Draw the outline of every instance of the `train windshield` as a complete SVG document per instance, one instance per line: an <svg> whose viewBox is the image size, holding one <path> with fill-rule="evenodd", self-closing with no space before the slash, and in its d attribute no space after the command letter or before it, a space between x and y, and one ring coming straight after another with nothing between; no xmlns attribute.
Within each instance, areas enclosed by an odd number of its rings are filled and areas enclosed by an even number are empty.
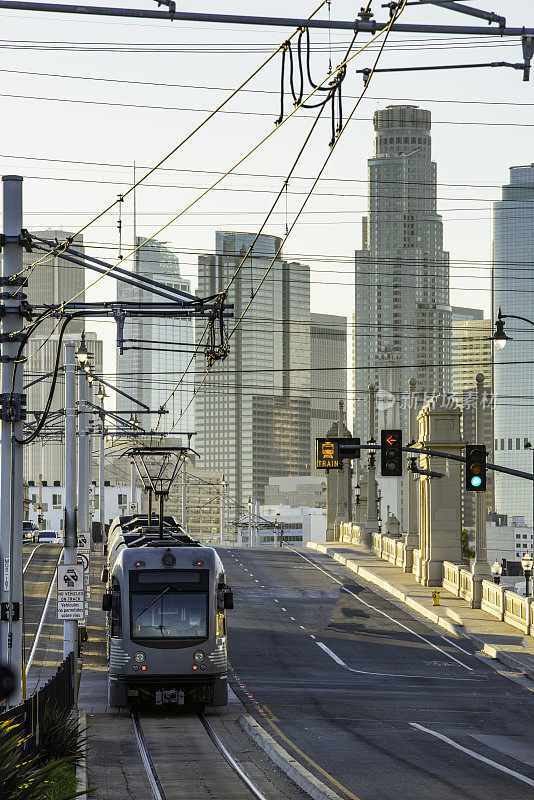
<svg viewBox="0 0 534 800"><path fill-rule="evenodd" d="M159 591L146 591L131 593L131 635L133 639L178 639L207 638L208 632L207 594L203 592L175 592L168 586Z"/></svg>

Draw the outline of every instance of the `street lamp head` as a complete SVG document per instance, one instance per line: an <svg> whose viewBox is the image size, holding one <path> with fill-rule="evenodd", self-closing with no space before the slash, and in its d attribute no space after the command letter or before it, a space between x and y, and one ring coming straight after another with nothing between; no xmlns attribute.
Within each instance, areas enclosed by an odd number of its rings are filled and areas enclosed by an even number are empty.
<svg viewBox="0 0 534 800"><path fill-rule="evenodd" d="M94 376L90 373L88 373L87 378L88 384L91 386L93 384L94 380Z"/></svg>
<svg viewBox="0 0 534 800"><path fill-rule="evenodd" d="M359 484L357 484L355 488L355 495L356 497L360 497L361 493L361 488Z"/></svg>
<svg viewBox="0 0 534 800"><path fill-rule="evenodd" d="M104 384L100 384L97 392L96 397L103 402L106 397L108 396L103 385Z"/></svg>
<svg viewBox="0 0 534 800"><path fill-rule="evenodd" d="M532 556L527 552L525 552L521 560L521 563L524 573L531 573L533 566L534 562Z"/></svg>
<svg viewBox="0 0 534 800"><path fill-rule="evenodd" d="M82 333L80 345L76 351L76 358L80 366L84 366L88 359L90 354L86 346L85 339L85 335L86 334Z"/></svg>
<svg viewBox="0 0 534 800"><path fill-rule="evenodd" d="M495 348L500 351L503 350L508 340L513 340L513 338L508 336L504 330L504 320L499 316L495 324L496 330L491 338L493 341ZM499 314L500 316L500 309Z"/></svg>

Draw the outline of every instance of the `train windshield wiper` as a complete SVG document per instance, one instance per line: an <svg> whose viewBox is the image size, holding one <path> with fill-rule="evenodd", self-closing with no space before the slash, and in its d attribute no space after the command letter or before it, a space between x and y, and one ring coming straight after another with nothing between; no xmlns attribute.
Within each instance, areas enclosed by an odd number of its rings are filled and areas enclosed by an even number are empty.
<svg viewBox="0 0 534 800"><path fill-rule="evenodd" d="M137 614L135 618L136 620L149 609L164 596L166 592L170 590L171 587L168 585L165 589L138 614ZM157 627L155 626L150 626L153 627Z"/></svg>

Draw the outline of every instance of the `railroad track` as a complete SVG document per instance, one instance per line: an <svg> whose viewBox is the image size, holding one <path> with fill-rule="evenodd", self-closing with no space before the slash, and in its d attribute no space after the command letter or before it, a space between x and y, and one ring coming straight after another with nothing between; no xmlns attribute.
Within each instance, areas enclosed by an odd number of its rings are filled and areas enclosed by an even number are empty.
<svg viewBox="0 0 534 800"><path fill-rule="evenodd" d="M237 800L267 800L266 796L252 780L245 770L230 753L215 731L205 714L169 717L153 715L141 715L132 711L132 719L136 740L154 800L180 800L189 796L200 796L200 792L205 792L206 797L220 796L216 792L224 785L225 796Z"/></svg>
<svg viewBox="0 0 534 800"><path fill-rule="evenodd" d="M29 672L35 657L51 600L55 583L57 568L63 554L63 547L58 551L57 546L41 544L34 548L26 561L23 572L25 584L24 590L24 630L25 652L30 651L26 661L26 674ZM44 548L36 559L32 559L39 548Z"/></svg>

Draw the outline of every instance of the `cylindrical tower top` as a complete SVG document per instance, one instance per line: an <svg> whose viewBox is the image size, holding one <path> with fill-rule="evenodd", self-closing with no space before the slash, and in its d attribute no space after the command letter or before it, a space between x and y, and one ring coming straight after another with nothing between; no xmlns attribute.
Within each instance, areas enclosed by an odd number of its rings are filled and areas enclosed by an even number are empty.
<svg viewBox="0 0 534 800"><path fill-rule="evenodd" d="M377 133L392 130L417 129L430 133L431 123L431 112L411 105L392 105L382 109L378 110L374 112L374 128Z"/></svg>

